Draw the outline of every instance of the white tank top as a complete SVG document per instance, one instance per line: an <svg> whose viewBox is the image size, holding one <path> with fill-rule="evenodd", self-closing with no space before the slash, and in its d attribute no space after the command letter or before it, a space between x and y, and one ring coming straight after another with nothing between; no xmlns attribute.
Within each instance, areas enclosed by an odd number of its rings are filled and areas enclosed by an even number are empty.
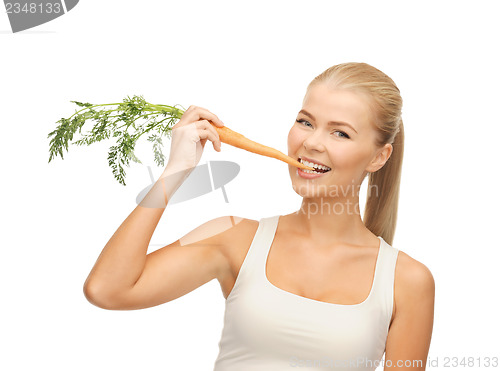
<svg viewBox="0 0 500 371"><path fill-rule="evenodd" d="M268 282L265 272L265 266L278 223L279 215L260 219L257 231L241 267L233 288L225 302L224 325L219 343L219 352L213 371L290 371L296 367L302 369L327 370L376 370L384 353L389 325L392 314L395 265L399 250L389 245L379 236L380 242L373 281L370 293L362 303L350 305L328 303L303 297L281 289Z"/></svg>

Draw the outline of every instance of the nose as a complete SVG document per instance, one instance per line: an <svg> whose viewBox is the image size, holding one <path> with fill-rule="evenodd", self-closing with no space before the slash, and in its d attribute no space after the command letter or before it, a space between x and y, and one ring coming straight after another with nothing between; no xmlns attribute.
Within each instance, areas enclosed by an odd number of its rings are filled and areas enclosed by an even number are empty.
<svg viewBox="0 0 500 371"><path fill-rule="evenodd" d="M323 143L324 137L323 139L323 134L318 131L316 131L310 135L304 140L303 144L305 149L308 150L315 150L320 152L324 151L325 147Z"/></svg>

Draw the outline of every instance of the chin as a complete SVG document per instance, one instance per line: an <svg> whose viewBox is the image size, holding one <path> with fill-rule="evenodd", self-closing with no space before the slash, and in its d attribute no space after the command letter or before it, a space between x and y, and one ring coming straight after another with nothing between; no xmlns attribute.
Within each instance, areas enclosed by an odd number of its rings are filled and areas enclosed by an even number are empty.
<svg viewBox="0 0 500 371"><path fill-rule="evenodd" d="M292 187L296 193L300 196L304 198L311 198L328 197L331 193L331 185L325 184L319 184L315 180L317 179L309 180L301 179L298 181L292 181Z"/></svg>

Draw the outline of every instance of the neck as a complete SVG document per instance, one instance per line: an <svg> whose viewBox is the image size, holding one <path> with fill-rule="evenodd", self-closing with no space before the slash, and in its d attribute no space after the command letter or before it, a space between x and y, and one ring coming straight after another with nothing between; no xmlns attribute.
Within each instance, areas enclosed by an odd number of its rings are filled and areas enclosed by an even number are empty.
<svg viewBox="0 0 500 371"><path fill-rule="evenodd" d="M297 229L296 232L310 240L314 241L318 246L330 246L336 243L344 243L353 244L362 243L363 239L366 240L368 230L365 226L360 215L359 198L356 196L348 198L330 197L308 198L303 198L302 204L300 209L291 215L295 221L294 225Z"/></svg>

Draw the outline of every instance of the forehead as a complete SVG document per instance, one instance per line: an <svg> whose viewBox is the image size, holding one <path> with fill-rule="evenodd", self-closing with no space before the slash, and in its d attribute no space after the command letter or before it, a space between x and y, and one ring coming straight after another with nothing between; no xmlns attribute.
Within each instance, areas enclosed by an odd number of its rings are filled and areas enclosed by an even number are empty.
<svg viewBox="0 0 500 371"><path fill-rule="evenodd" d="M303 103L303 108L314 116L317 121L344 121L354 126L356 130L371 127L372 114L368 97L360 93L351 90L339 89L334 89L323 83L311 85Z"/></svg>

